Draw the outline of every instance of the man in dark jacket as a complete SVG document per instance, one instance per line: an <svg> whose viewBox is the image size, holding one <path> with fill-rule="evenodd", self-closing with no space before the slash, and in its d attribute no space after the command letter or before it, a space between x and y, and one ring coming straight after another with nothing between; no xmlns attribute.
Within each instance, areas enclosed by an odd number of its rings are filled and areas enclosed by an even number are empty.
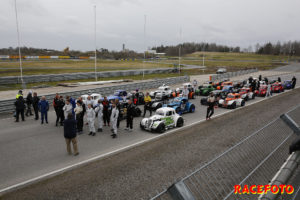
<svg viewBox="0 0 300 200"><path fill-rule="evenodd" d="M116 108L118 109L119 113L117 123L117 128L119 128L120 120L121 106L119 102L119 99L115 99Z"/></svg>
<svg viewBox="0 0 300 200"><path fill-rule="evenodd" d="M109 106L109 100L108 102L107 97L104 97L104 100L102 101L103 107L103 119L104 125L105 127L107 122L108 126L110 125L110 121L109 108L110 104Z"/></svg>
<svg viewBox="0 0 300 200"><path fill-rule="evenodd" d="M53 105L56 115L56 126L58 126L58 122L60 117L59 112L59 106L58 108L59 104L59 95L57 92L56 95L53 100Z"/></svg>
<svg viewBox="0 0 300 200"><path fill-rule="evenodd" d="M63 97L64 96L60 96L59 99L56 104L57 108L57 114L58 116L56 120L56 126L57 126L59 121L60 121L60 125L63 126L64 117L64 113L63 108L65 104Z"/></svg>
<svg viewBox="0 0 300 200"><path fill-rule="evenodd" d="M30 90L26 98L27 109L26 114L27 117L30 113L30 117L31 116L33 115L31 110L31 106L33 102L32 94L32 90L31 92Z"/></svg>
<svg viewBox="0 0 300 200"><path fill-rule="evenodd" d="M44 122L44 117L46 122L48 125L48 120L47 116L49 108L49 104L47 100L46 102L46 99L44 95L38 105L39 106L39 110L41 113L41 124L45 123Z"/></svg>
<svg viewBox="0 0 300 200"><path fill-rule="evenodd" d="M67 151L69 155L73 155L72 154L70 143L72 142L73 146L74 154L76 156L79 154L77 145L76 132L76 121L73 117L72 113L69 113L66 120L64 120L64 135L67 147Z"/></svg>
<svg viewBox="0 0 300 200"><path fill-rule="evenodd" d="M127 124L125 130L133 131L131 130L133 130L133 118L135 114L135 107L132 102L131 100L128 101L127 112Z"/></svg>
<svg viewBox="0 0 300 200"><path fill-rule="evenodd" d="M292 89L294 89L296 84L296 80L295 76L293 76L292 81Z"/></svg>
<svg viewBox="0 0 300 200"><path fill-rule="evenodd" d="M25 102L22 96L19 96L15 103L16 111L16 122L19 122L19 115L21 114L22 121L25 121L24 116Z"/></svg>
<svg viewBox="0 0 300 200"><path fill-rule="evenodd" d="M34 109L35 115L35 120L38 120L39 118L39 114L38 113L39 109L38 108L38 104L40 100L39 97L38 97L36 92L34 92L33 95L33 99L32 104Z"/></svg>

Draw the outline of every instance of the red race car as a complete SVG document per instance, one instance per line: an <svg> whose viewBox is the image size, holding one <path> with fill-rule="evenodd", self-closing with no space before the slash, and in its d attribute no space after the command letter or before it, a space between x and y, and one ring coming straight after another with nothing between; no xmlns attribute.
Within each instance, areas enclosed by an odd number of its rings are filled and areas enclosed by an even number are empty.
<svg viewBox="0 0 300 200"><path fill-rule="evenodd" d="M266 95L267 89L267 85L261 85L259 88L259 90L256 90L256 95L261 97L265 97Z"/></svg>
<svg viewBox="0 0 300 200"><path fill-rule="evenodd" d="M284 88L281 83L275 82L277 83L273 83L271 89L271 90L273 93L277 93L284 92Z"/></svg>

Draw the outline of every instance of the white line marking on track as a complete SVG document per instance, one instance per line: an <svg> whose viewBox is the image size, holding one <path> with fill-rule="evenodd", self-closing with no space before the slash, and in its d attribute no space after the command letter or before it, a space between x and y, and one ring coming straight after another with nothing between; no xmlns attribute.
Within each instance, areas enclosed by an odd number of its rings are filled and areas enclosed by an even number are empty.
<svg viewBox="0 0 300 200"><path fill-rule="evenodd" d="M79 166L111 155L116 154L134 147L139 146L148 142L153 141L162 137L164 137L177 131L185 129L189 127L203 122L207 120L203 119L202 120L194 122L185 126L168 131L166 133L150 138L140 141L135 143L115 150L104 154L98 155L96 156L80 162L58 169L42 175L10 186L2 189L0 190L0 194L19 187L24 186L27 184L52 176L56 174L58 174L68 170ZM278 94L270 97L264 98L260 100L253 102L250 103L243 107L239 107L233 110L229 110L224 112L225 113L221 113L214 115L214 118L219 117L226 114L243 108L263 101L274 97L283 94L293 91L292 89ZM295 88L299 88L300 86L298 87Z"/></svg>

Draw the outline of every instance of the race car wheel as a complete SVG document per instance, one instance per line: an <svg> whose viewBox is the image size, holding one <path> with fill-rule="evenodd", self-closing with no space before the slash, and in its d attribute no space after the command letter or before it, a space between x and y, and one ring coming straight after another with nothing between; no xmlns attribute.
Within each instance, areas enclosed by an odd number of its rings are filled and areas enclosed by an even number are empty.
<svg viewBox="0 0 300 200"><path fill-rule="evenodd" d="M253 94L252 97L252 99L255 99L255 94Z"/></svg>
<svg viewBox="0 0 300 200"><path fill-rule="evenodd" d="M195 112L195 106L192 104L190 107L189 112L191 113Z"/></svg>
<svg viewBox="0 0 300 200"><path fill-rule="evenodd" d="M156 130L157 130L158 133L164 133L165 131L165 125L166 124L163 123L159 124L159 125Z"/></svg>
<svg viewBox="0 0 300 200"><path fill-rule="evenodd" d="M177 114L181 114L181 110L178 106L175 111Z"/></svg>
<svg viewBox="0 0 300 200"><path fill-rule="evenodd" d="M158 104L157 105L155 109L156 109L156 110L162 107L162 104L160 103Z"/></svg>
<svg viewBox="0 0 300 200"><path fill-rule="evenodd" d="M229 108L234 109L236 108L236 103L234 103L236 102L232 103L231 107Z"/></svg>
<svg viewBox="0 0 300 200"><path fill-rule="evenodd" d="M177 121L176 127L182 127L184 123L183 118L180 117Z"/></svg>
<svg viewBox="0 0 300 200"><path fill-rule="evenodd" d="M242 101L241 104L241 106L245 106L245 101Z"/></svg>
<svg viewBox="0 0 300 200"><path fill-rule="evenodd" d="M141 124L140 123L140 128L143 130L145 130L144 126Z"/></svg>
<svg viewBox="0 0 300 200"><path fill-rule="evenodd" d="M195 94L193 93L192 95L192 99L195 99Z"/></svg>
<svg viewBox="0 0 300 200"><path fill-rule="evenodd" d="M248 101L248 96L246 96L245 101Z"/></svg>

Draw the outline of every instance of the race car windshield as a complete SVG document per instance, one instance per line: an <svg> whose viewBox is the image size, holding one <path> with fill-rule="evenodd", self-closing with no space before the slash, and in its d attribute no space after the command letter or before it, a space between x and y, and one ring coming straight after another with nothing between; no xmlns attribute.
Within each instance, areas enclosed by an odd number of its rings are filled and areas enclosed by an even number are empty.
<svg viewBox="0 0 300 200"><path fill-rule="evenodd" d="M176 98L172 101L175 102L179 102L182 101L178 98Z"/></svg>
<svg viewBox="0 0 300 200"><path fill-rule="evenodd" d="M156 114L159 115L164 116L164 112L162 111L156 111Z"/></svg>

